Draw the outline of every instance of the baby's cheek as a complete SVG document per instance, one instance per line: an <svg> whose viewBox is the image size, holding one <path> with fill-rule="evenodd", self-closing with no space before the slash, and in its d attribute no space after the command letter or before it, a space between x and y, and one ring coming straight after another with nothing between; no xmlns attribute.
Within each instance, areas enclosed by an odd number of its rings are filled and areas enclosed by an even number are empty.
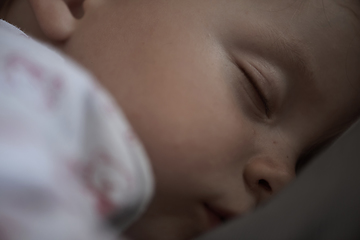
<svg viewBox="0 0 360 240"><path fill-rule="evenodd" d="M220 186L231 177L240 173L247 155L250 151L253 134L245 121L242 128L237 125L232 128L228 126L223 127L213 128L211 123L207 125L208 121L197 127L186 132L187 136L192 136L176 142L176 137L185 134L183 131L178 133L176 128L171 129L172 132L166 140L155 138L151 143L153 148L150 155L157 182L157 186L159 190L167 193L169 192L181 196L197 196L207 194Z"/></svg>

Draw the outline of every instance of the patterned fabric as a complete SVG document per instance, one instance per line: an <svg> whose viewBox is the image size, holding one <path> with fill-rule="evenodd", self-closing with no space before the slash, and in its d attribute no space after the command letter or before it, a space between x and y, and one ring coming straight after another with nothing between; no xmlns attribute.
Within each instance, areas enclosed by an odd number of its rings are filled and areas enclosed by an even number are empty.
<svg viewBox="0 0 360 240"><path fill-rule="evenodd" d="M150 199L153 189L153 180L147 157L140 143L120 110L106 92L95 82L91 76L74 63L48 47L35 41L13 26L0 19L0 240L102 240L118 238L119 233L138 216L142 213ZM116 226L110 227L109 222L116 222Z"/></svg>

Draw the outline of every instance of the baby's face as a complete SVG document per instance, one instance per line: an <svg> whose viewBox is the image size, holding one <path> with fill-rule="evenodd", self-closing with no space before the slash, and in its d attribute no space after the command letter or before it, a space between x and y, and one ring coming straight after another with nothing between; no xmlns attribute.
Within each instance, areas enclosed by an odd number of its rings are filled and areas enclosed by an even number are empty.
<svg viewBox="0 0 360 240"><path fill-rule="evenodd" d="M153 200L144 216L129 229L128 234L136 239L177 240L189 239L217 225L221 220L245 213L283 188L296 174L295 167L299 158L339 132L356 114L360 104L360 45L357 1L331 0L176 0L119 0L115 1L93 1L95 8L90 3L76 32L63 49L91 70L118 101L143 143L151 160L156 179L156 192Z"/></svg>

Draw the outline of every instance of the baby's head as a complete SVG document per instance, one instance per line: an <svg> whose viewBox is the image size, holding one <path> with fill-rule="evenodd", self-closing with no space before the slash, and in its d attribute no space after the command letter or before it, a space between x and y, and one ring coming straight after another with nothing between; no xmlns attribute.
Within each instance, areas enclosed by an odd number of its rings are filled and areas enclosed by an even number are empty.
<svg viewBox="0 0 360 240"><path fill-rule="evenodd" d="M135 239L178 240L187 239L205 231L220 221L248 211L277 192L294 178L299 160L322 146L343 131L357 117L360 107L360 24L359 20L360 2L351 0L149 0L15 0L4 14L8 21L21 27L28 33L54 45L89 69L110 92L120 105L143 143L151 160L156 179L156 194L148 210L127 232Z"/></svg>

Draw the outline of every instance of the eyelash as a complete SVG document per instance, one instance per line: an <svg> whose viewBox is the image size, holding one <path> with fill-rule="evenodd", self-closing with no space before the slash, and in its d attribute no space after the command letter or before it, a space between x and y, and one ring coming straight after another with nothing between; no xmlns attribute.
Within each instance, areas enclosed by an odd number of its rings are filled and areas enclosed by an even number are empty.
<svg viewBox="0 0 360 240"><path fill-rule="evenodd" d="M263 93L254 80L251 75L247 73L244 69L240 67L240 69L251 85L252 87L255 91L258 96L263 104L264 111L267 117L269 117L270 113L269 103L268 100Z"/></svg>

